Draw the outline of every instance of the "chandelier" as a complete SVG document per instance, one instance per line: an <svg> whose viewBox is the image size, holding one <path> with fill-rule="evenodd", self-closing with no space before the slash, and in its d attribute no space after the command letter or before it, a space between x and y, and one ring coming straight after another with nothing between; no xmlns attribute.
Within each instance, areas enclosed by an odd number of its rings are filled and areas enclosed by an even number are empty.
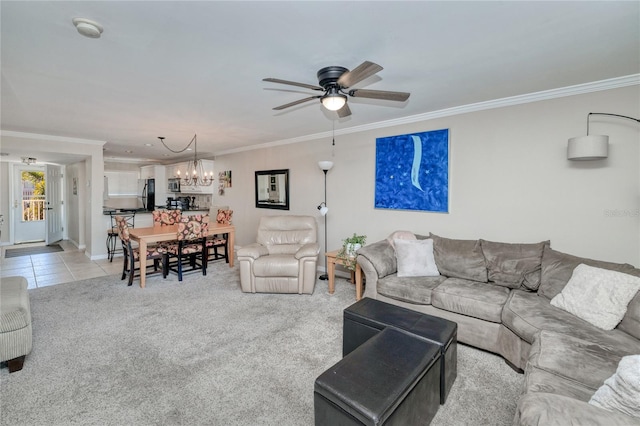
<svg viewBox="0 0 640 426"><path fill-rule="evenodd" d="M181 185L190 186L211 186L214 180L213 175L213 171L209 173L205 172L202 160L198 159L197 150L197 136L195 133L194 136L186 147L182 150L176 151L168 147L164 141L165 137L158 137L164 146L170 151L174 153L181 153L187 150L193 143L194 156L193 160L189 160L184 175L182 175L180 170L176 171Z"/></svg>

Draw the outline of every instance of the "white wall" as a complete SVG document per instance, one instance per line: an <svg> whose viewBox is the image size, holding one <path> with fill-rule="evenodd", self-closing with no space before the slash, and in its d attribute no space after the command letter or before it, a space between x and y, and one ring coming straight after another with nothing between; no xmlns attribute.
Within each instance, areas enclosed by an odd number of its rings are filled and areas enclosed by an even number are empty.
<svg viewBox="0 0 640 426"><path fill-rule="evenodd" d="M10 240L10 236L9 232L10 228L10 202L9 197L10 193L9 184L9 175L10 165L6 162L0 162L0 212L3 216L3 223L0 227L0 244L8 244Z"/></svg>
<svg viewBox="0 0 640 426"><path fill-rule="evenodd" d="M536 242L549 239L553 248L581 256L640 265L640 126L632 121L591 116L591 134L607 134L611 137L609 158L601 161L573 162L566 160L567 138L585 134L587 114L591 112L608 112L636 117L640 116L640 87L622 88L470 113L336 137L336 144L333 157L330 138L251 151L217 156L215 164L216 172L232 169L233 185L223 196L214 196L213 205L229 205L233 210L239 246L254 241L258 220L262 215L292 214L313 215L319 219L319 240L323 246L323 221L316 208L323 199L323 174L316 164L320 160L332 160L335 164L328 174L328 249L337 249L341 244L341 240L354 232L367 234L369 243L382 239L395 230L404 229L423 234L431 232L451 238L484 239L509 242ZM375 144L378 137L442 129L450 128L450 210L449 214L374 209ZM254 203L254 170L290 169L290 211L256 209ZM295 111L287 118L295 121Z"/></svg>
<svg viewBox="0 0 640 426"><path fill-rule="evenodd" d="M86 181L85 172L85 161L66 166L65 171L65 189L66 199L67 233L67 238L80 248L85 248L85 215L84 217L82 206L86 205L86 187L80 183ZM77 194L73 194L73 179L77 180L76 190Z"/></svg>

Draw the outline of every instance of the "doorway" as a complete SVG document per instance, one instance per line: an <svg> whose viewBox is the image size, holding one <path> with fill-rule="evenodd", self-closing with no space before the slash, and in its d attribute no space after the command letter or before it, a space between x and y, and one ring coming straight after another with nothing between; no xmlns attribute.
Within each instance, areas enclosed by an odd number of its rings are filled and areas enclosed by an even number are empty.
<svg viewBox="0 0 640 426"><path fill-rule="evenodd" d="M14 243L17 244L31 242L44 242L46 234L46 181L45 168L40 166L19 165L14 168L13 206L14 210Z"/></svg>
<svg viewBox="0 0 640 426"><path fill-rule="evenodd" d="M63 239L63 211L62 166L48 164L40 166L16 164L12 175L13 181L11 185L12 191L12 236L13 244L18 244L30 242L44 242L48 245Z"/></svg>

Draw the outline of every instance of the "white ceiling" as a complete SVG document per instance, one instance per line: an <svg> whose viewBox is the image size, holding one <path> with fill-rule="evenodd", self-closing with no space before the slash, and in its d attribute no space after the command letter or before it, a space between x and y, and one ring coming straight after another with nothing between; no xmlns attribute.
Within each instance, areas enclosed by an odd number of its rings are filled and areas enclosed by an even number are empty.
<svg viewBox="0 0 640 426"><path fill-rule="evenodd" d="M330 132L334 118L337 130L432 112L453 107L640 73L640 2L358 2L337 2L107 1L1 1L1 130L105 141L105 158L172 160L156 138L162 135L173 149L183 148L197 132L199 152L204 156L251 146ZM314 101L279 112L271 108L314 94L304 89L261 81L267 76L317 85L316 70L331 64L352 69L366 59L384 66L384 70L355 86L361 88L412 92L409 101L402 103L349 98L352 116L341 120ZM101 39L89 39L78 34L71 21L78 16L98 21L105 29Z"/></svg>

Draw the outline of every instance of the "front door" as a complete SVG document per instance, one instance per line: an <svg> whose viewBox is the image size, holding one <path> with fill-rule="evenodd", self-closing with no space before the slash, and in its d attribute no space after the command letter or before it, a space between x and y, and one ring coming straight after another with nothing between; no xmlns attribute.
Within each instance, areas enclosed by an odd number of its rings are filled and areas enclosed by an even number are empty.
<svg viewBox="0 0 640 426"><path fill-rule="evenodd" d="M45 241L47 245L60 241L63 237L63 217L62 184L62 166L46 165L46 215L46 237Z"/></svg>
<svg viewBox="0 0 640 426"><path fill-rule="evenodd" d="M18 244L21 243L43 241L45 240L45 218L46 214L45 205L45 171L44 167L18 164L14 168L13 207L14 229L14 243Z"/></svg>

